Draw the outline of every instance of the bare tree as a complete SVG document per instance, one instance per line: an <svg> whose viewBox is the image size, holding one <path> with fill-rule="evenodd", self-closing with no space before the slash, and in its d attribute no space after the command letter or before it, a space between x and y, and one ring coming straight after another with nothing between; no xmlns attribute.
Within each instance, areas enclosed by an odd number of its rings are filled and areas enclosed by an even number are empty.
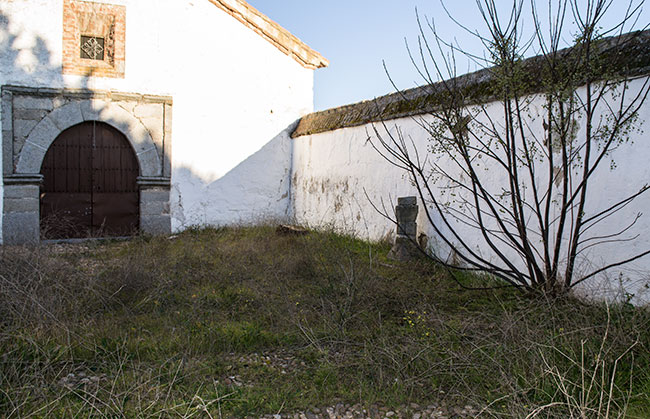
<svg viewBox="0 0 650 419"><path fill-rule="evenodd" d="M488 53L484 57L476 56L441 38L432 21L419 22L418 50L408 50L414 65L426 82L427 100L435 105L431 113L414 118L430 139L426 153L398 128L375 126L374 148L391 163L407 171L424 205L426 216L439 241L448 247L454 258L430 255L441 263L456 268L485 271L523 289L548 293L564 292L599 273L648 255L648 249L585 271L576 269L576 262L592 248L610 242L635 240L632 230L641 213L634 215L621 230L604 233L598 228L650 188L643 181L634 192L615 198L605 207L593 205L593 194L601 193L593 182L595 175L614 163L613 152L630 141L630 134L639 128L639 111L648 96L650 84L647 74L642 75L639 50L650 41L650 32L624 33L637 23L642 3L629 3L622 19L611 29L601 30L604 15L614 7L615 0L554 0L547 2L549 19L541 18L534 0L530 4L529 26L523 28L524 1L514 0L505 20L499 14L496 0L476 0L476 7L487 27L486 36L456 23L479 39ZM471 75L456 77L456 59L463 55L483 69Z"/></svg>

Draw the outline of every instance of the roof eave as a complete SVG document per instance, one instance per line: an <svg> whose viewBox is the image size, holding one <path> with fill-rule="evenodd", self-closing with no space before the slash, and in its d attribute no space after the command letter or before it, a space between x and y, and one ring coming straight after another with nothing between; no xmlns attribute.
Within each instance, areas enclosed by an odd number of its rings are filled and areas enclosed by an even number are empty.
<svg viewBox="0 0 650 419"><path fill-rule="evenodd" d="M329 66L329 61L316 51L311 48L284 28L253 7L243 0L208 0L212 3L232 16L257 33L281 51L292 58L304 67L310 69L322 68Z"/></svg>

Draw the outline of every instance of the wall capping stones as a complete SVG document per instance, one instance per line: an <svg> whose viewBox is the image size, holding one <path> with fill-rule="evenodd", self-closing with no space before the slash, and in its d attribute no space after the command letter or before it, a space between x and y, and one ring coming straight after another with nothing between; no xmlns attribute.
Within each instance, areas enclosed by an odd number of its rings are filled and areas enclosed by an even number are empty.
<svg viewBox="0 0 650 419"><path fill-rule="evenodd" d="M309 114L302 118L291 136L292 138L335 130L341 128L359 126L371 123L435 112L440 106L441 101L448 97L450 91L460 95L462 104L467 105L486 103L497 99L493 87L494 80L493 69L488 68L460 76L453 79L401 91L369 100ZM609 77L631 78L650 75L650 29L603 39L596 43L603 64L600 70ZM542 79L538 70L543 67L544 56L536 56L523 61L524 72L528 86L527 94L532 94L540 91ZM558 53L568 56L572 50L568 48Z"/></svg>

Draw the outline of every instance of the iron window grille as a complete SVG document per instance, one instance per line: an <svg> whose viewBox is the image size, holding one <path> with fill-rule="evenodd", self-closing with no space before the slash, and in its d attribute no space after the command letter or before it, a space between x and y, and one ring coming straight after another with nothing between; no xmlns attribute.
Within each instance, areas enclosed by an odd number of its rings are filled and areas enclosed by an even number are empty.
<svg viewBox="0 0 650 419"><path fill-rule="evenodd" d="M104 54L105 50L104 45L104 38L101 37L81 35L80 55L82 59L101 60L100 61L104 60Z"/></svg>

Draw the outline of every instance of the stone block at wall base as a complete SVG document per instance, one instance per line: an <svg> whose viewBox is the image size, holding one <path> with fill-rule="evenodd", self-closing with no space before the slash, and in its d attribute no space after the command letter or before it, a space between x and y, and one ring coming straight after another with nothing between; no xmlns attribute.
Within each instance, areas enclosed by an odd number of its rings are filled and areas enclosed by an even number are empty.
<svg viewBox="0 0 650 419"><path fill-rule="evenodd" d="M4 185L4 200L13 199L18 199L29 198L39 200L39 193L40 189L39 185L25 184L21 184L17 185Z"/></svg>
<svg viewBox="0 0 650 419"><path fill-rule="evenodd" d="M140 221L140 229L142 233L154 235L166 235L171 234L171 218L169 214L165 215L142 215Z"/></svg>
<svg viewBox="0 0 650 419"><path fill-rule="evenodd" d="M412 239L406 236L398 235L395 240L394 244L387 256L388 258L401 261L408 261L420 255L420 252L417 246Z"/></svg>
<svg viewBox="0 0 650 419"><path fill-rule="evenodd" d="M144 233L156 235L162 235L171 234L171 222L169 200L169 179L155 178L139 178L139 182L142 186L140 193L140 230Z"/></svg>
<svg viewBox="0 0 650 419"><path fill-rule="evenodd" d="M42 178L41 174L29 174L29 175L6 177L4 179L4 192L2 225L3 223L3 244L10 245L33 244L38 243L40 238L40 218L39 185Z"/></svg>
<svg viewBox="0 0 650 419"><path fill-rule="evenodd" d="M4 202L4 207L3 209L5 214L10 213L34 213L39 214L40 206L40 202L37 196L33 198L20 198L14 199L5 197Z"/></svg>
<svg viewBox="0 0 650 419"><path fill-rule="evenodd" d="M143 205L152 202L169 202L169 196L170 194L168 186L164 187L141 189L140 195L141 205Z"/></svg>
<svg viewBox="0 0 650 419"><path fill-rule="evenodd" d="M3 214L3 244L10 245L37 244L40 241L39 214L37 210L36 212L12 212Z"/></svg>
<svg viewBox="0 0 650 419"><path fill-rule="evenodd" d="M170 214L170 203L162 201L153 201L149 202L142 202L141 205L140 212L141 216L162 215L166 215Z"/></svg>

